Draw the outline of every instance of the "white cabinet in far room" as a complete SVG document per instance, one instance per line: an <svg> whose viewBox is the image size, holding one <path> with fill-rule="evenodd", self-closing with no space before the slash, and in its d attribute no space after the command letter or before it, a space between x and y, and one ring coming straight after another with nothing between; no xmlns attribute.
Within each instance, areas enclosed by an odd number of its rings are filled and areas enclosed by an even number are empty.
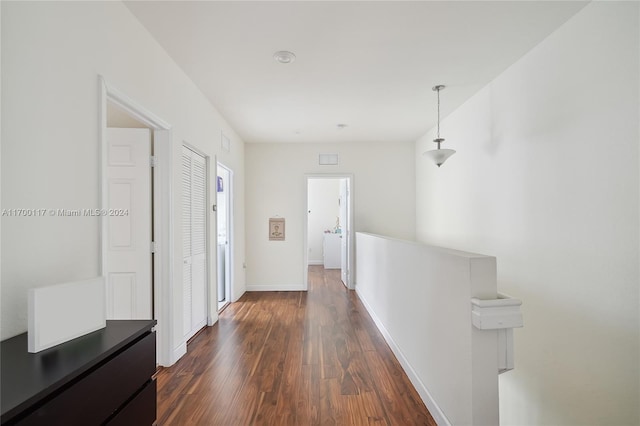
<svg viewBox="0 0 640 426"><path fill-rule="evenodd" d="M341 269L341 238L342 234L336 233L324 233L323 247L324 269Z"/></svg>

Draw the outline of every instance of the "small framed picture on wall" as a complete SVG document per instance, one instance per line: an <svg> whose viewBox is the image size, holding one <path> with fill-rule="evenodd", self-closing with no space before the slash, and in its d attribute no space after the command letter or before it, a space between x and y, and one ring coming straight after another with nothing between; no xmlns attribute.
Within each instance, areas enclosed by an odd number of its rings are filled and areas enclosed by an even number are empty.
<svg viewBox="0 0 640 426"><path fill-rule="evenodd" d="M285 218L269 218L269 241L285 241Z"/></svg>

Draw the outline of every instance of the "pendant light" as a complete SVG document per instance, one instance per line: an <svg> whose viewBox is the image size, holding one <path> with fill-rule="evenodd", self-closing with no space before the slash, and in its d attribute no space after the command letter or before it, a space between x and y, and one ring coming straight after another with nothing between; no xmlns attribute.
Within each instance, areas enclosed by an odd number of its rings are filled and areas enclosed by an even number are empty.
<svg viewBox="0 0 640 426"><path fill-rule="evenodd" d="M440 137L440 91L446 87L443 85L437 85L432 88L432 90L437 92L437 97L438 101L437 106L437 138L432 141L437 143L437 149L427 151L422 154L429 158L439 167L451 156L457 151L450 149L441 149L440 145L445 139Z"/></svg>

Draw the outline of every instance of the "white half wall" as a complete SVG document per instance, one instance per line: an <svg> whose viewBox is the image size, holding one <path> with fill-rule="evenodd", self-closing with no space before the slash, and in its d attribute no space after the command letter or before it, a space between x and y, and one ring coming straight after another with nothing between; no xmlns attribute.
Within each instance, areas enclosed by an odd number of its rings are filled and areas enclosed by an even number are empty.
<svg viewBox="0 0 640 426"><path fill-rule="evenodd" d="M325 231L334 229L336 225L336 220L339 216L339 188L340 178L325 179L321 178L310 178L308 184L308 249L308 263L311 265L319 265L323 264L323 240Z"/></svg>
<svg viewBox="0 0 640 426"><path fill-rule="evenodd" d="M639 126L639 4L635 2L592 2L441 123L441 134L457 153L438 169L420 154L433 146L431 133L416 143L417 207L417 237L425 243L496 255L498 262L498 290L522 300L525 328L515 331L515 370L500 376L501 425L640 425L639 403L640 354L639 349Z"/></svg>
<svg viewBox="0 0 640 426"><path fill-rule="evenodd" d="M121 2L1 2L2 58L2 208L82 209L99 207L99 103L98 74L102 75L109 84L172 126L173 157L172 200L181 200L180 153L182 143L187 143L212 158L216 157L235 172L236 252L235 299L244 292L244 144L200 91ZM98 217L2 217L2 339L27 331L27 294L29 288L59 282L76 281L99 275L100 222ZM183 352L182 329L182 245L177 243L172 247L174 259L172 283L175 353ZM174 202L172 229L174 242L180 242L182 233L180 202ZM220 149L222 131L231 139L230 153ZM211 226L210 253L215 253L215 227ZM215 186L210 184L210 199L215 199ZM215 269L215 256L211 264Z"/></svg>
<svg viewBox="0 0 640 426"><path fill-rule="evenodd" d="M353 214L355 231L375 232L399 238L415 238L415 199L414 148L412 144L390 142L386 143L312 144L246 144L246 175L247 289L256 290L261 289L304 290L304 229L307 220L306 199L306 174L353 174L354 210ZM286 241L268 241L268 218L277 216L286 218ZM338 166L318 166L319 153L339 153L340 161Z"/></svg>
<svg viewBox="0 0 640 426"><path fill-rule="evenodd" d="M498 339L496 330L479 330L471 324L471 298L496 299L496 258L436 247L364 233L357 233L357 276L356 291L392 349L438 424L489 426L497 425L499 421L498 394Z"/></svg>

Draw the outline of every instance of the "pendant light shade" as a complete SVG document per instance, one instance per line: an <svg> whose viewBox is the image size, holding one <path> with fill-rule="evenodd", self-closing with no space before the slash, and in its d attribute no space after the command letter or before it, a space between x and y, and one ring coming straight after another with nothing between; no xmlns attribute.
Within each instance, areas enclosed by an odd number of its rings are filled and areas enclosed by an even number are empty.
<svg viewBox="0 0 640 426"><path fill-rule="evenodd" d="M438 114L437 117L437 138L432 141L437 143L437 149L424 152L423 155L429 158L439 167L450 157L457 151L450 149L441 149L440 145L445 139L440 137L440 91L446 87L443 85L437 85L432 88L432 90L437 92L437 100L438 98L437 109Z"/></svg>
<svg viewBox="0 0 640 426"><path fill-rule="evenodd" d="M424 156L429 158L439 167L451 156L457 152L451 149L442 149L438 148L438 149L427 151L423 153Z"/></svg>

